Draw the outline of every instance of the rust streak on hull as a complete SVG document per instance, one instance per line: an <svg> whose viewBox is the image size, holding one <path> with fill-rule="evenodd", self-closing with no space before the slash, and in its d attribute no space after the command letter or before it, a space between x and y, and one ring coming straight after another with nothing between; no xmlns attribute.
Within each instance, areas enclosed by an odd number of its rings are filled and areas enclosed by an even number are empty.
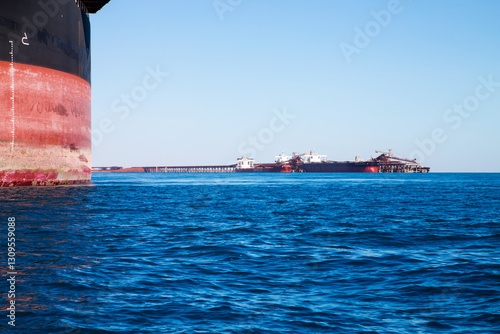
<svg viewBox="0 0 500 334"><path fill-rule="evenodd" d="M91 131L90 127L91 97L90 84L82 78L63 72L47 68L15 63L14 67L15 85L15 109L13 113L3 112L0 116L0 152L2 159L0 163L0 186L48 185L88 183L91 177ZM0 111L11 110L11 98L12 92L10 86L12 73L10 63L0 61Z"/></svg>

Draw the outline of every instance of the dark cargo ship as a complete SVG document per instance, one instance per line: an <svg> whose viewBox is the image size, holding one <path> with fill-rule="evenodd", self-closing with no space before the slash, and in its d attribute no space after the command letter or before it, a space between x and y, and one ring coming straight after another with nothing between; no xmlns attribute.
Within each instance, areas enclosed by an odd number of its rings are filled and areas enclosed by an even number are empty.
<svg viewBox="0 0 500 334"><path fill-rule="evenodd" d="M329 161L326 155L319 155L311 151L309 154L294 155L293 157L290 157L290 162L294 168L296 170L300 172L325 172L329 173L333 172L350 173L375 173L379 172L378 163L375 161L370 160L366 161L358 161L357 157L355 161Z"/></svg>
<svg viewBox="0 0 500 334"><path fill-rule="evenodd" d="M300 171L307 172L330 172L371 173L428 173L431 168L423 166L415 160L411 160L395 156L389 148L389 152L375 151L381 153L378 157L362 161L356 157L355 161L331 161L327 160L325 155L321 156L316 154L304 155L299 156L297 167Z"/></svg>
<svg viewBox="0 0 500 334"><path fill-rule="evenodd" d="M0 111L0 186L17 186L74 184L91 182L91 93L90 78L91 66L89 13L94 13L110 1L53 0L40 1L28 0L10 0L0 2Z"/></svg>
<svg viewBox="0 0 500 334"><path fill-rule="evenodd" d="M344 162L340 162L332 161L333 162L310 163L306 163L302 164L302 170L305 172L341 172L352 173L356 172L367 173L379 173L379 168L377 163L368 161L364 162L352 162L348 161Z"/></svg>
<svg viewBox="0 0 500 334"><path fill-rule="evenodd" d="M306 154L287 156L283 153L279 156L275 156L275 163L259 164L255 164L253 159L245 157L238 159L235 169L235 172L308 172L354 172L375 173L379 172L379 163L375 161L348 161L344 162L332 161L328 161L325 155L319 155L312 152L310 154Z"/></svg>

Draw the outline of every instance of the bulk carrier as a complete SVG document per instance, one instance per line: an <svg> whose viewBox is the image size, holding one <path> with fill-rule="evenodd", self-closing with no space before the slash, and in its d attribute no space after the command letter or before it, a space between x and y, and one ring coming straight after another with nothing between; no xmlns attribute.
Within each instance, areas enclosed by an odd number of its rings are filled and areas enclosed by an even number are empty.
<svg viewBox="0 0 500 334"><path fill-rule="evenodd" d="M356 161L350 162L328 161L326 155L319 155L310 151L310 154L304 154L288 156L283 153L275 158L275 163L255 163L253 159L246 157L238 158L237 163L235 168L235 172L279 172L283 173L298 172L362 172L375 173L379 172L378 162L372 160L368 161L359 161L356 157Z"/></svg>
<svg viewBox="0 0 500 334"><path fill-rule="evenodd" d="M0 4L0 170L0 186L18 186L75 184L91 182L91 88L90 84L91 62L91 38L89 13L94 13L101 9L110 0L3 0Z"/></svg>

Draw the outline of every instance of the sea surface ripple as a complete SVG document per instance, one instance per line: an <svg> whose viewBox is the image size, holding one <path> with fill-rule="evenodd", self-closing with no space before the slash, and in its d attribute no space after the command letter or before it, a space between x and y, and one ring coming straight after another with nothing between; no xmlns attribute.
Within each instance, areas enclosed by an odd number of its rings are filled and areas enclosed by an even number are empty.
<svg viewBox="0 0 500 334"><path fill-rule="evenodd" d="M76 187L0 189L1 230L0 237L3 302L0 333L401 333L500 333L500 174L185 174L100 174L93 175L93 185ZM7 325L7 217L16 217L17 251L16 328Z"/></svg>

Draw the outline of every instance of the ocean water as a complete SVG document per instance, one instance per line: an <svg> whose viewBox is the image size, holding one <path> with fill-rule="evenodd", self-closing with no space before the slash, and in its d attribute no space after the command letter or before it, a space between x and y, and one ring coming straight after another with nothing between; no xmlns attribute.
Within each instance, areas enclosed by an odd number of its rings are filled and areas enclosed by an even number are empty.
<svg viewBox="0 0 500 334"><path fill-rule="evenodd" d="M404 333L500 333L500 174L429 174L96 174L90 186L0 189L1 230L0 235L2 284L0 333ZM8 324L9 290L7 258L8 217L14 217L16 238L15 327Z"/></svg>

